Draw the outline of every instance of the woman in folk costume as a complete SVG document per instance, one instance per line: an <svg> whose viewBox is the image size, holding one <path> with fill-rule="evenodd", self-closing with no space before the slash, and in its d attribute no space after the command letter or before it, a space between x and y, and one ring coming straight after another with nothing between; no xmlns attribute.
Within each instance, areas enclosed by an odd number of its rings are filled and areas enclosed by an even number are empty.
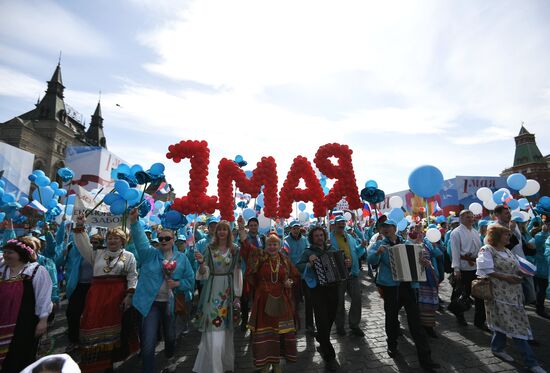
<svg viewBox="0 0 550 373"><path fill-rule="evenodd" d="M196 280L206 280L202 290L195 320L198 328L202 334L197 357L193 368L193 372L204 373L221 373L234 370L234 343L233 339L234 319L238 320L239 315L233 315L240 307L240 297L242 293L242 274L239 262L240 258L238 246L234 244L230 226L227 221L220 221L215 228L213 240L207 246L203 255L197 251L194 256L200 265L196 276Z"/></svg>
<svg viewBox="0 0 550 373"><path fill-rule="evenodd" d="M108 229L106 237L106 249L93 250L88 236L84 231L84 216L80 215L77 220L74 230L74 243L84 259L93 265L93 276L92 283L88 292L84 311L81 319L80 342L81 368L83 372L97 372L112 369L114 361L120 361L139 348L137 326L132 321L135 317L135 310L130 309L137 282L136 260L133 254L123 249L128 240L128 235L120 228Z"/></svg>
<svg viewBox="0 0 550 373"><path fill-rule="evenodd" d="M47 270L36 262L33 249L18 239L10 239L3 245L3 256L0 260L0 319L0 369L2 373L19 372L35 360L40 336L46 332L47 326L47 320L52 308L51 296L52 284Z"/></svg>
<svg viewBox="0 0 550 373"><path fill-rule="evenodd" d="M485 240L486 244L481 249L476 260L478 276L488 277L491 285L492 300L485 300L485 307L488 327L493 333L491 341L491 349L494 356L511 363L514 359L505 350L507 337L511 337L520 352L529 371L537 373L542 373L546 372L538 363L527 340L533 339L528 317L523 304L524 297L522 287L523 276L521 275L520 266L516 255L507 248L513 231L499 224L493 224L488 228Z"/></svg>
<svg viewBox="0 0 550 373"><path fill-rule="evenodd" d="M244 220L240 216L239 221L239 234L242 243L241 256L246 262L254 283L255 293L248 325L251 332L252 347L255 365L262 368L262 372L268 372L271 364L276 373L282 371L279 363L281 358L285 358L289 362L296 362L297 355L296 336L297 321L295 311L292 290L294 283L300 281L300 275L288 257L280 252L281 246L281 241L275 232L267 237L265 250L259 249L249 243L246 239Z"/></svg>

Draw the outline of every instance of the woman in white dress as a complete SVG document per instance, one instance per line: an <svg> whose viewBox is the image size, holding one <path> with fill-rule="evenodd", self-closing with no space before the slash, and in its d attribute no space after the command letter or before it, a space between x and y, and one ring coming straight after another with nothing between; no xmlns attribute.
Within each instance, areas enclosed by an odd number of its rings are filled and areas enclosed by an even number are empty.
<svg viewBox="0 0 550 373"><path fill-rule="evenodd" d="M195 252L195 257L200 265L196 276L197 280L206 280L202 290L195 321L198 328L202 333L198 354L193 369L196 373L221 373L234 370L234 350L233 331L234 319L239 320L239 316L234 313L236 309L240 309L240 298L242 291L242 274L239 262L240 258L238 246L234 244L230 226L227 221L221 221L216 228L213 241L208 245L203 255L199 252Z"/></svg>
<svg viewBox="0 0 550 373"><path fill-rule="evenodd" d="M532 338L532 333L523 303L522 279L518 260L515 255L506 247L509 243L512 232L507 228L498 224L493 224L488 228L485 240L486 245L481 248L477 258L477 276L486 276L490 279L493 298L485 301L486 317L488 327L493 333L491 344L492 353L503 360L511 363L514 359L504 351L507 337L511 337L521 354L529 371L537 373L545 373L544 369L540 367L527 341Z"/></svg>

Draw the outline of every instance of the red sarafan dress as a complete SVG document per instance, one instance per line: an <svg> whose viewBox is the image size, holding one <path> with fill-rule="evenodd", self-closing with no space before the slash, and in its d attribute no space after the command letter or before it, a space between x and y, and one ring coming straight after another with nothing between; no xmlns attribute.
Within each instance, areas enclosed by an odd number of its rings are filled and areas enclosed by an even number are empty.
<svg viewBox="0 0 550 373"><path fill-rule="evenodd" d="M297 321L292 293L292 288L287 288L283 285L287 279L292 279L296 285L300 279L300 275L287 256L279 252L273 256L263 249L259 249L244 241L241 251L241 257L246 260L247 266L250 270L247 281L253 281L255 292L248 327L251 331L252 348L255 366L260 367L270 364L278 364L281 358L285 358L289 362L295 362L297 357L296 335ZM266 304L269 297L278 299L281 305L281 311L276 317L266 314Z"/></svg>

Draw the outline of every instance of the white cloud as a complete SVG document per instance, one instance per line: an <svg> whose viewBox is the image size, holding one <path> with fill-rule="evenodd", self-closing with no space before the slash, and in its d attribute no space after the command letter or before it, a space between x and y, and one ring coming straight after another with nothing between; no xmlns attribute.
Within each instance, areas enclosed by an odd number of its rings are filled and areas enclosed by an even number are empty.
<svg viewBox="0 0 550 373"><path fill-rule="evenodd" d="M41 94L45 88L45 84L25 74L6 67L0 66L0 95L16 97L27 99L36 99L38 94Z"/></svg>
<svg viewBox="0 0 550 373"><path fill-rule="evenodd" d="M67 55L88 56L105 56L111 52L109 42L90 26L84 18L73 14L51 0L42 0L40 1L0 1L0 36L4 42L9 42L33 49L56 54L61 50Z"/></svg>

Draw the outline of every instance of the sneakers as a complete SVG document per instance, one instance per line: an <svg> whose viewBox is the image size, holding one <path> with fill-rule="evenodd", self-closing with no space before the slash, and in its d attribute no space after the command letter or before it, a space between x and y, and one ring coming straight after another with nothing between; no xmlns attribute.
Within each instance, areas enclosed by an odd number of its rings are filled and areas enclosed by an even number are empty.
<svg viewBox="0 0 550 373"><path fill-rule="evenodd" d="M493 355L507 362L513 362L514 360L512 356L503 351L498 352L496 351L492 351Z"/></svg>
<svg viewBox="0 0 550 373"><path fill-rule="evenodd" d="M545 370L540 366L536 366L529 368L529 371L535 373L547 373L546 370Z"/></svg>

